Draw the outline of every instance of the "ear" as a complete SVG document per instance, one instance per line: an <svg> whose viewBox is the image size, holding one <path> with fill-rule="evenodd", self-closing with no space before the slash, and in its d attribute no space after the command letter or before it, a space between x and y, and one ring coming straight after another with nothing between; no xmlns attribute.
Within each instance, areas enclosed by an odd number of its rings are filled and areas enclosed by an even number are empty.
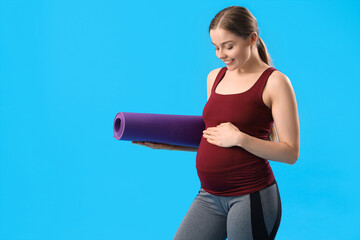
<svg viewBox="0 0 360 240"><path fill-rule="evenodd" d="M258 36L256 32L252 32L250 35L249 39L251 47L252 46L254 46L256 44Z"/></svg>

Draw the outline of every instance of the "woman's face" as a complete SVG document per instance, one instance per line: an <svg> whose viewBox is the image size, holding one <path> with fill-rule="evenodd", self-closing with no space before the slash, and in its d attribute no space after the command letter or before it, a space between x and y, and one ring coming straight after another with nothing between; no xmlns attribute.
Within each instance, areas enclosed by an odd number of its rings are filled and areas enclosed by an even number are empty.
<svg viewBox="0 0 360 240"><path fill-rule="evenodd" d="M227 66L227 68L231 71L235 69L240 66L241 67L248 61L251 56L251 42L250 38L246 40L233 34L226 30L219 28L214 30L210 30L210 36L215 47L217 57L224 61Z"/></svg>

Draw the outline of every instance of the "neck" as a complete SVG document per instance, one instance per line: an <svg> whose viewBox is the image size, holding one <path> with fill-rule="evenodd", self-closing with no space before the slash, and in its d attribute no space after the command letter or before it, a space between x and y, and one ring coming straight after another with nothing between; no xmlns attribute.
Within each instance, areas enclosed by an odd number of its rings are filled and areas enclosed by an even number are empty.
<svg viewBox="0 0 360 240"><path fill-rule="evenodd" d="M234 73L241 75L241 74L250 73L256 73L260 71L264 68L266 67L270 67L266 63L262 61L258 53L257 49L253 48L251 55L247 62L246 62L241 66L240 66L235 69L234 68Z"/></svg>

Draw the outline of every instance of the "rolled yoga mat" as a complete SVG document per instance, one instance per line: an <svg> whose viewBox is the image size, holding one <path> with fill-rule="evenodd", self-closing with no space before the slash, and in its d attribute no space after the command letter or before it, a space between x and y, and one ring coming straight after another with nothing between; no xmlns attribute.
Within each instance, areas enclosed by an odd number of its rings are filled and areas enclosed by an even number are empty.
<svg viewBox="0 0 360 240"><path fill-rule="evenodd" d="M114 133L114 137L118 140L145 141L192 147L198 147L205 128L205 124L203 121L202 116L188 115L180 115L158 114L144 113L122 112L118 112L115 117L113 127Z"/></svg>

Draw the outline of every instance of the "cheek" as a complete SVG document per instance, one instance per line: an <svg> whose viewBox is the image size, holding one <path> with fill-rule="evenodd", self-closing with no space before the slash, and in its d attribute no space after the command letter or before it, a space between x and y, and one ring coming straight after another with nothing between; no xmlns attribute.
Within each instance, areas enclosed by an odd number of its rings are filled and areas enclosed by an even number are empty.
<svg viewBox="0 0 360 240"><path fill-rule="evenodd" d="M243 62L247 60L248 58L249 60L250 54L250 53L249 49L245 48L245 49L238 50L238 51L234 53L234 59L235 57L238 61Z"/></svg>

